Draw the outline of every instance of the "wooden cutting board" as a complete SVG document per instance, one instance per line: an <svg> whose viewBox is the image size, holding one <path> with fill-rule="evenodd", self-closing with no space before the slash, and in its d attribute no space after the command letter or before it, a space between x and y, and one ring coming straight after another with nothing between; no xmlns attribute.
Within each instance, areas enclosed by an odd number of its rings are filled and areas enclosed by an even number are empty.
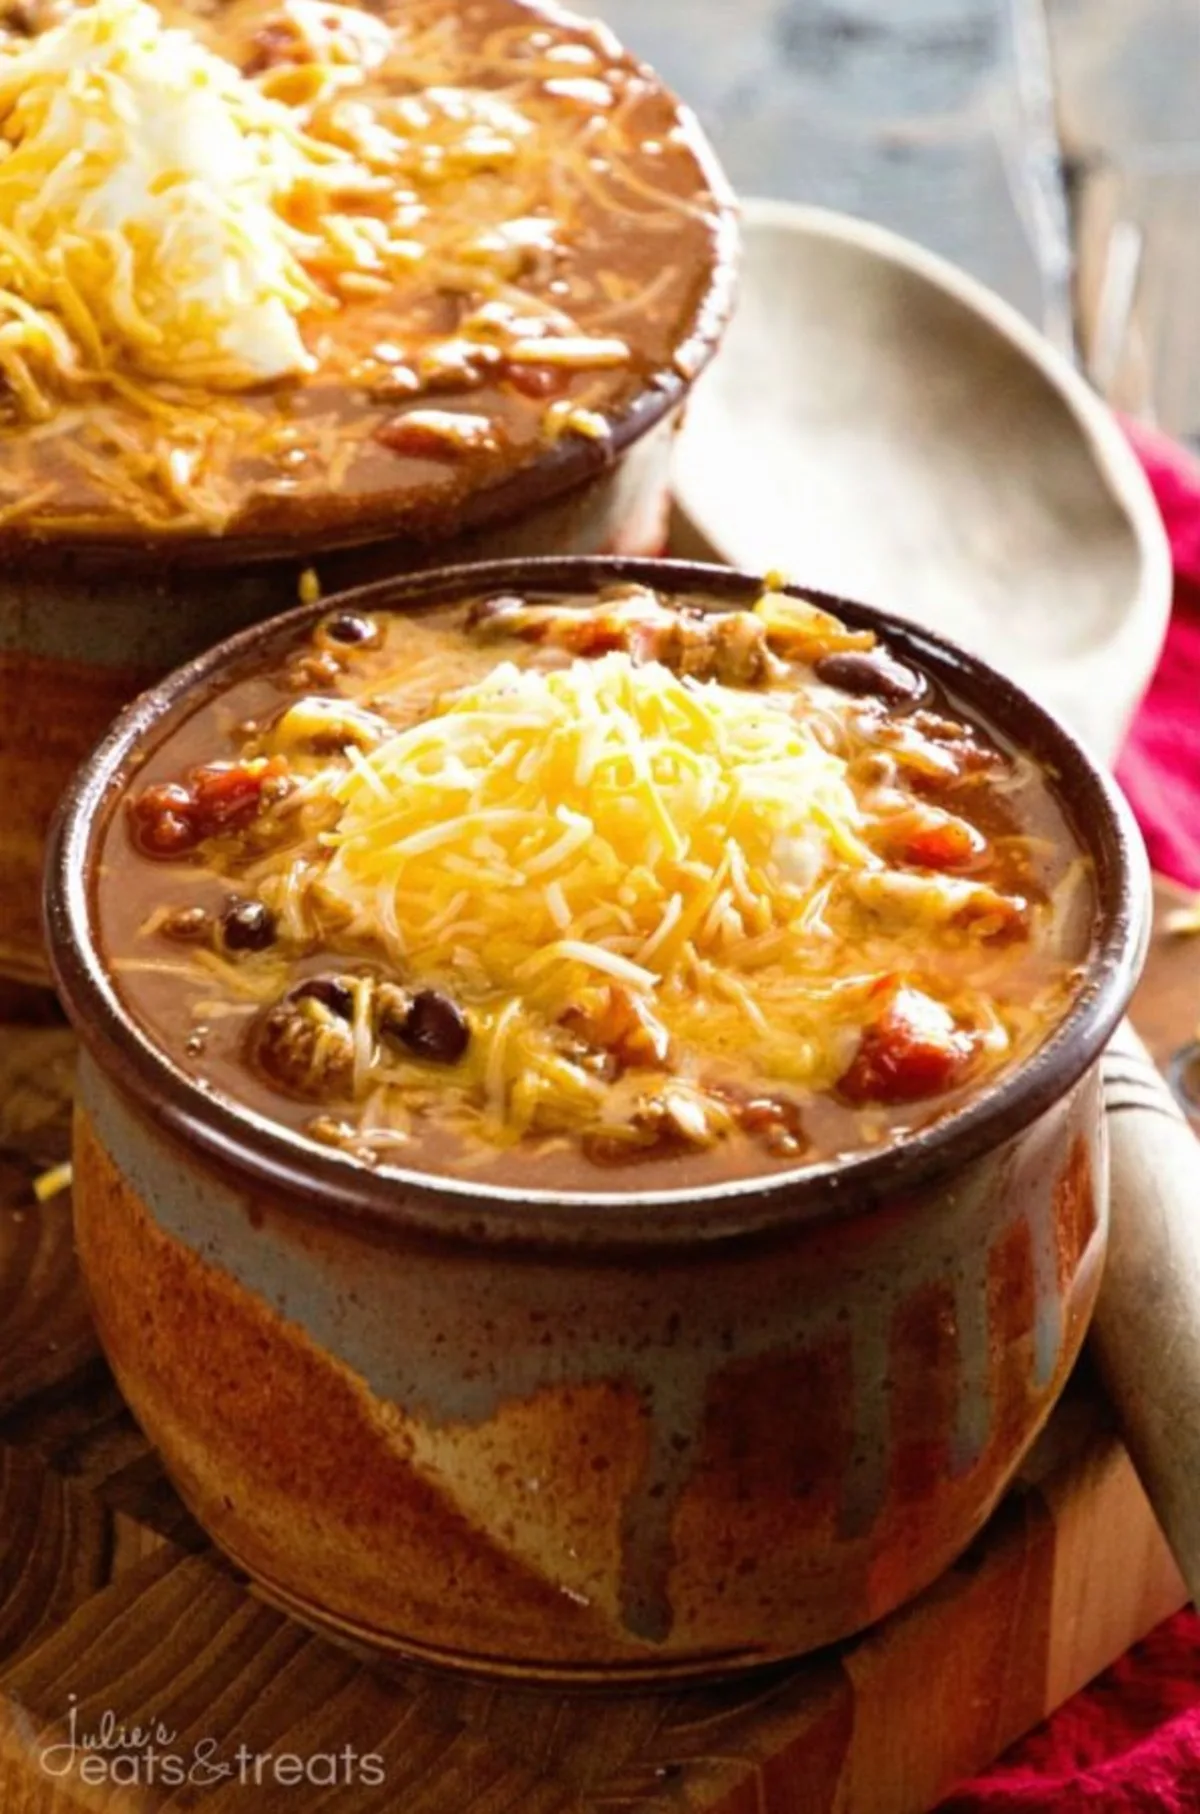
<svg viewBox="0 0 1200 1814"><path fill-rule="evenodd" d="M200 1807L217 1814L672 1814L908 1814L934 1805L1184 1601L1185 1593L1087 1366L1080 1370L1012 1492L970 1552L919 1600L864 1636L819 1655L723 1688L648 1695L568 1695L474 1684L366 1659L307 1631L257 1597L214 1552L179 1504L122 1402L96 1348L72 1253L67 1197L35 1205L29 1179L63 1152L71 1044L46 997L13 991L0 1007L0 1159L0 1814L149 1814ZM1200 940L1165 936L1160 919L1179 897L1159 887L1160 928L1133 1017L1162 1064L1200 1023Z"/></svg>

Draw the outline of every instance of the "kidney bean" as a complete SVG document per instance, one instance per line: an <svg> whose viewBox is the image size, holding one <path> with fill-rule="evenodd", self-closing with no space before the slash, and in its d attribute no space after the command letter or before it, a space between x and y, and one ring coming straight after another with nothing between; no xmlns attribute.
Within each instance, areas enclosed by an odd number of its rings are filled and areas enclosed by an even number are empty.
<svg viewBox="0 0 1200 1814"><path fill-rule="evenodd" d="M897 661L882 648L868 651L844 651L823 656L814 663L814 673L820 681L855 696L874 696L893 704L915 701L923 695L926 683L918 673Z"/></svg>
<svg viewBox="0 0 1200 1814"><path fill-rule="evenodd" d="M600 1004L586 1013L577 1008L569 1009L563 1018L563 1025L590 1046L613 1057L618 1071L628 1068L662 1067L668 1062L670 1043L667 1030L643 1002L620 984L609 986Z"/></svg>

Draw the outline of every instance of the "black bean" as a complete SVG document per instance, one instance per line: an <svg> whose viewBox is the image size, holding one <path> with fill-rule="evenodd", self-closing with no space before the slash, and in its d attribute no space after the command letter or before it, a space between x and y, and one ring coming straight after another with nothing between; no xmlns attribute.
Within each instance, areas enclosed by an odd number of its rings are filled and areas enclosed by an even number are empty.
<svg viewBox="0 0 1200 1814"><path fill-rule="evenodd" d="M305 981L292 991L290 998L293 1002L313 1000L325 1006L342 1019L350 1020L354 1013L354 992L343 979L333 976L318 976Z"/></svg>
<svg viewBox="0 0 1200 1814"><path fill-rule="evenodd" d="M434 1062L450 1064L458 1062L466 1052L470 1038L470 1029L464 1014L449 997L436 990L423 990L414 995L402 1024L396 1030L396 1034L405 1046L416 1055Z"/></svg>
<svg viewBox="0 0 1200 1814"><path fill-rule="evenodd" d="M378 628L372 619L350 611L341 611L324 620L323 627L327 636L337 642L347 645L363 644L376 639L378 635Z"/></svg>
<svg viewBox="0 0 1200 1814"><path fill-rule="evenodd" d="M227 949L234 951L263 951L274 942L276 935L276 918L265 904L258 900L234 898L226 907L222 915L222 940Z"/></svg>
<svg viewBox="0 0 1200 1814"><path fill-rule="evenodd" d="M814 665L814 673L820 681L855 696L870 695L894 704L915 701L925 692L925 682L918 673L897 661L883 649L868 651L846 651L821 657Z"/></svg>

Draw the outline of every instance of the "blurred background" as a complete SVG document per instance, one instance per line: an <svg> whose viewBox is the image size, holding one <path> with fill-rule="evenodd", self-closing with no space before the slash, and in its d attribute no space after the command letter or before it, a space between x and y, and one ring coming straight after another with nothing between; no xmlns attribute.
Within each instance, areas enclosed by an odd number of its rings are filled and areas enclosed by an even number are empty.
<svg viewBox="0 0 1200 1814"><path fill-rule="evenodd" d="M877 220L948 256L997 289L1081 362L1111 401L1200 443L1200 0L600 0L592 6L698 109L740 192L816 203Z"/></svg>

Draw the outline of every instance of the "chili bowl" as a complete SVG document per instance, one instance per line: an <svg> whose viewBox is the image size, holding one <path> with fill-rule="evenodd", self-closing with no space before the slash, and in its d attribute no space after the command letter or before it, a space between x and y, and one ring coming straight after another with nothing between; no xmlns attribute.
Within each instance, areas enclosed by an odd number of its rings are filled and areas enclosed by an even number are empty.
<svg viewBox="0 0 1200 1814"><path fill-rule="evenodd" d="M44 397L28 423L6 407L0 427L0 786L7 805L0 833L0 976L45 981L38 903L45 828L62 787L121 706L141 688L231 632L294 605L302 575L328 592L412 568L480 558L556 552L658 554L666 544L668 457L691 384L714 352L731 311L737 235L734 199L696 120L600 26L532 0L486 0L471 8L442 5L440 45L466 87L430 91L495 106L488 83L498 75L534 110L523 124L543 150L530 221L547 245L513 249L502 281L471 258L439 263L436 246L416 247L424 277L401 274L388 301L355 300L309 332L312 370L253 387L238 398L142 383L145 408L130 400L130 372L116 371L109 391ZM300 26L264 1L215 14L198 0L177 10L259 82ZM421 193L432 235L456 211L498 231L488 173L468 158L464 172ZM605 181L642 183L641 192L606 192L578 146L599 127L614 139ZM617 362L592 370L526 360L557 335L560 352L597 345ZM204 508L172 477L212 460L215 491ZM409 30L413 10L391 6L364 14L370 30ZM589 79L552 97L563 66L539 61L549 48ZM407 74L383 105L423 106ZM308 81L315 66L302 56L286 79ZM575 165L567 172L555 147L565 131ZM319 346L340 332L347 342L327 358ZM658 186L641 181L649 144ZM602 106L602 76L620 105Z"/></svg>
<svg viewBox="0 0 1200 1814"><path fill-rule="evenodd" d="M99 839L148 750L228 678L269 661L309 634L326 603L244 632L153 687L129 708L71 786L50 840L46 920L58 985L81 1042L74 1185L78 1249L103 1345L126 1397L189 1507L230 1558L301 1619L383 1651L494 1675L575 1683L636 1683L722 1676L820 1647L868 1625L932 1582L979 1532L1046 1418L1077 1357L1098 1289L1107 1229L1107 1168L1097 1060L1134 987L1147 939L1148 875L1139 839L1120 796L1068 731L978 657L865 606L789 588L885 640L1047 773L1095 874L1095 911L1078 993L1031 1057L928 1126L876 1150L696 1189L600 1189L582 1168L579 1189L523 1189L364 1163L320 1146L191 1078L130 1016L97 936L94 887ZM524 589L588 594L615 580L706 594L718 609L754 600L762 584L750 575L683 562L554 559L445 570L360 590L339 602L358 613Z"/></svg>

